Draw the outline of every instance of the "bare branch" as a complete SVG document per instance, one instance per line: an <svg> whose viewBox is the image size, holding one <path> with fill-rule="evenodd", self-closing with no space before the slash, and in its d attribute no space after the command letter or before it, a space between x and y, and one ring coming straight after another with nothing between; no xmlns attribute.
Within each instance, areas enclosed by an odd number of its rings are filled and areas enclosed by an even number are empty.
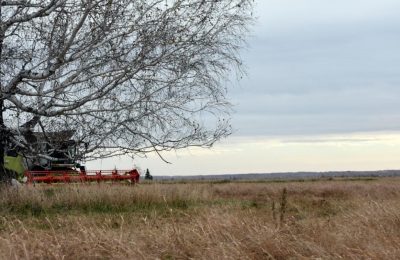
<svg viewBox="0 0 400 260"><path fill-rule="evenodd" d="M18 130L23 123L39 118L38 124L30 130L40 133L47 139L46 144L52 146L47 134L61 131L74 130L74 140L87 144L87 158L92 159L124 154L142 155L151 152L157 152L163 160L160 152L193 146L210 147L217 141L231 133L229 119L230 105L226 97L226 81L232 70L241 73L241 62L239 52L245 43L248 28L251 23L252 0L222 0L218 1L190 0L140 0L136 1L120 0L89 0L85 1L69 0L2 0L2 12L0 33L1 75L0 79L2 118L0 126L13 134L12 142L31 157L49 158L49 154L39 153L32 144L25 140L23 131Z"/></svg>

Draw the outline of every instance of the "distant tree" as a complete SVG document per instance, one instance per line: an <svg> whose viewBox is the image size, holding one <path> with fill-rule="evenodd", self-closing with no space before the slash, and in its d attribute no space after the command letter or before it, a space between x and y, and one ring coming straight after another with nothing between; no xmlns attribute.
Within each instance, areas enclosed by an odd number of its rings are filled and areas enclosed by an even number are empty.
<svg viewBox="0 0 400 260"><path fill-rule="evenodd" d="M41 154L36 151L37 144L26 139L33 130L45 137L51 133L73 129L75 140L87 144L87 160L126 154L142 154L195 146L208 147L231 132L228 120L229 104L226 99L226 90L223 83L230 71L241 67L239 51L245 42L247 29L252 19L252 0L88 0L0 0L0 55L0 178L4 163L3 158L7 149L18 149L31 158L45 158L51 160L48 154Z"/></svg>
<svg viewBox="0 0 400 260"><path fill-rule="evenodd" d="M149 169L146 169L145 178L145 180L153 180L153 177L150 173Z"/></svg>

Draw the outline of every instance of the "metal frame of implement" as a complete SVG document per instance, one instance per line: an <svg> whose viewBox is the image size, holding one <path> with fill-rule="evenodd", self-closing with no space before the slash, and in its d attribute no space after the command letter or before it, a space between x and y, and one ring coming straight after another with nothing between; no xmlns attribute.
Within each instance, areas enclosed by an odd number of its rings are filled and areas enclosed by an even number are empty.
<svg viewBox="0 0 400 260"><path fill-rule="evenodd" d="M25 174L28 184L37 183L49 183L47 184L55 183L88 182L105 182L109 181L113 182L120 181L129 181L133 184L138 183L140 176L139 172L135 169L131 170L126 170L92 171L85 171L63 170L32 171L26 171Z"/></svg>

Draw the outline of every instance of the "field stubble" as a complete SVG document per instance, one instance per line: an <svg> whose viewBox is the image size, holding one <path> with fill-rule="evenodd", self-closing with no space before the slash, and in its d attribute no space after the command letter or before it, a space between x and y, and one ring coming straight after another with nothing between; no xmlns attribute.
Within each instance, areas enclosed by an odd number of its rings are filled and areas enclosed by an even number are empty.
<svg viewBox="0 0 400 260"><path fill-rule="evenodd" d="M135 186L113 185L88 185L24 187L17 190L0 190L0 258L53 259L133 259L218 259L222 258L239 259L293 259L312 258L335 259L398 259L400 255L400 179L387 179L344 181L286 182L222 183L146 183Z"/></svg>

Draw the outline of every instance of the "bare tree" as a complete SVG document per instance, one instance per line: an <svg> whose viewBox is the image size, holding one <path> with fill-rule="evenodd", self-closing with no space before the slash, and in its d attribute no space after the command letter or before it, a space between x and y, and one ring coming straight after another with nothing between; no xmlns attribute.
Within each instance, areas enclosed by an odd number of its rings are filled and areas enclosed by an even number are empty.
<svg viewBox="0 0 400 260"><path fill-rule="evenodd" d="M129 153L136 154L183 148L190 146L210 146L216 141L230 133L229 119L229 104L225 98L226 88L224 84L227 74L233 69L240 69L241 61L238 52L243 45L251 17L252 1L247 0L22 0L1 0L0 53L1 57L0 102L0 169L3 164L4 150L7 146L17 147L34 156L39 156L23 136L31 128L44 134L62 130L74 130L74 139L87 143L88 160Z"/></svg>

